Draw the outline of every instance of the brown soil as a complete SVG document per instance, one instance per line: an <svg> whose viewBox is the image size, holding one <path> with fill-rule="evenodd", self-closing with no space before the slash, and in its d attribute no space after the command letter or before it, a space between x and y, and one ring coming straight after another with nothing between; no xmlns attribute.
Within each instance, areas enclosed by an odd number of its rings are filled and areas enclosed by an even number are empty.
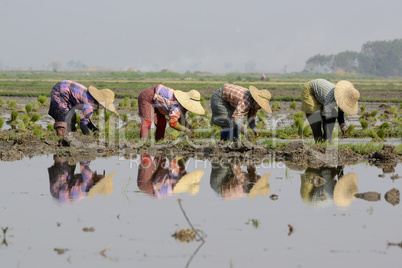
<svg viewBox="0 0 402 268"><path fill-rule="evenodd" d="M282 148L268 149L263 145L257 145L250 143L235 143L231 144L219 142L215 144L176 145L172 143L165 145L142 145L130 142L122 142L118 144L113 144L107 141L99 140L91 136L87 136L77 133L72 133L71 145L67 147L60 146L58 140L41 140L30 134L26 134L19 138L12 140L0 142L0 160L5 161L14 161L39 155L59 155L68 157L74 160L102 158L113 156L119 156L129 159L133 159L142 154L148 154L156 156L174 157L178 155L214 162L230 162L243 165L258 164L269 161L280 161L285 163L289 168L303 170L309 166L315 167L352 164L365 160L369 160L370 164L385 168L393 168L402 161L402 157L396 154L392 145L384 145L383 149L369 155L359 155L349 149L341 150L315 145L310 147L302 142L291 142ZM17 130L9 130L3 133L9 135Z"/></svg>

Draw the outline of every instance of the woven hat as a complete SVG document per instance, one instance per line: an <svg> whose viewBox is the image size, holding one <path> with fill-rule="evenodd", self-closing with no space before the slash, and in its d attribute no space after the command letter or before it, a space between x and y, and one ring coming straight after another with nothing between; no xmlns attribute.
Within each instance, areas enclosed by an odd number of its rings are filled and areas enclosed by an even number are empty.
<svg viewBox="0 0 402 268"><path fill-rule="evenodd" d="M109 89L103 89L99 90L95 87L94 86L90 86L89 88L89 92L95 99L98 103L110 111L116 114L118 114L113 104L115 95L113 91Z"/></svg>
<svg viewBox="0 0 402 268"><path fill-rule="evenodd" d="M204 170L197 170L185 175L178 181L174 187L173 192L176 193L180 193L187 192L193 195L197 194L199 191L199 182L202 177L204 173Z"/></svg>
<svg viewBox="0 0 402 268"><path fill-rule="evenodd" d="M201 104L201 96L199 92L195 90L192 90L188 92L184 92L179 90L174 90L174 95L180 104L186 109L196 114L202 115L205 114L205 111Z"/></svg>
<svg viewBox="0 0 402 268"><path fill-rule="evenodd" d="M109 195L113 192L114 189L113 184L113 178L116 172L116 171L106 176L99 181L93 186L90 189L88 193L88 198L93 198L96 194Z"/></svg>
<svg viewBox="0 0 402 268"><path fill-rule="evenodd" d="M272 111L269 105L269 100L271 99L271 95L269 91L267 90L260 90L253 86L250 86L249 89L250 93L253 98L262 108L264 110L268 113L272 113Z"/></svg>
<svg viewBox="0 0 402 268"><path fill-rule="evenodd" d="M270 187L268 182L269 176L270 178L271 173L268 173L258 180L250 190L248 197L249 199L253 199L258 195L267 195L270 191Z"/></svg>
<svg viewBox="0 0 402 268"><path fill-rule="evenodd" d="M358 111L358 100L360 96L360 94L358 90L356 90L351 82L344 80L340 80L336 85L334 91L335 99L337 103L337 104L342 111L349 115L356 115Z"/></svg>
<svg viewBox="0 0 402 268"><path fill-rule="evenodd" d="M349 173L338 179L338 181L334 189L334 201L337 206L342 207L349 207L352 202L355 198L354 194L358 193L358 189L357 185L358 179L357 175L354 173Z"/></svg>

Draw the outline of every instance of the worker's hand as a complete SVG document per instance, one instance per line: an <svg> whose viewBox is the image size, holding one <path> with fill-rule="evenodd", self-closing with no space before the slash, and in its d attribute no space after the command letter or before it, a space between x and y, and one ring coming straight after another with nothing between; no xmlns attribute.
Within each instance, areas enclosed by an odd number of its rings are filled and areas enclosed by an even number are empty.
<svg viewBox="0 0 402 268"><path fill-rule="evenodd" d="M188 128L186 128L185 131L189 138L194 139L195 138L195 134Z"/></svg>

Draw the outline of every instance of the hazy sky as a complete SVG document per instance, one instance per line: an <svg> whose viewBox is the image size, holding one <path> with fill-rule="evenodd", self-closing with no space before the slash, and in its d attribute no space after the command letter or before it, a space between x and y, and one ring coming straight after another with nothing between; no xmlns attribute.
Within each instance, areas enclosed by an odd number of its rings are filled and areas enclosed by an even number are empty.
<svg viewBox="0 0 402 268"><path fill-rule="evenodd" d="M145 71L159 71L166 68L179 72L193 71L226 72L246 72L245 66L254 67L255 71L264 72L283 72L285 65L287 72L302 71L308 58L319 53L327 55L349 50L359 52L363 44L368 41L402 39L402 1L398 0L339 0L335 1L315 0L283 0L277 1L261 0L257 1L251 0L242 1L236 0L143 0L0 0L0 68L39 69L49 68L50 62L56 61L61 63L61 68L66 68L69 61L81 62L91 67L109 68L115 70L126 70L130 68Z"/></svg>

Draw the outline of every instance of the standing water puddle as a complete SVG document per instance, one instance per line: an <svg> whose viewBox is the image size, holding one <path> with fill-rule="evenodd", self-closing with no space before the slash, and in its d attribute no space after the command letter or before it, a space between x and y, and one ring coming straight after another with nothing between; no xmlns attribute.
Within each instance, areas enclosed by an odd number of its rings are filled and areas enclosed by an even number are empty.
<svg viewBox="0 0 402 268"><path fill-rule="evenodd" d="M0 267L109 267L117 265L124 267L377 267L398 267L402 259L402 211L399 203L390 199L391 193L384 195L392 189L402 190L402 179L396 179L395 174L402 174L401 164L383 174L383 170L365 163L335 168L298 170L289 169L283 163L271 162L249 167L190 159L164 159L145 155L129 160L116 157L69 163L60 158L54 159L49 155L13 162L1 162L2 182L0 193L0 242ZM354 198L355 193L376 192L363 198Z"/></svg>

